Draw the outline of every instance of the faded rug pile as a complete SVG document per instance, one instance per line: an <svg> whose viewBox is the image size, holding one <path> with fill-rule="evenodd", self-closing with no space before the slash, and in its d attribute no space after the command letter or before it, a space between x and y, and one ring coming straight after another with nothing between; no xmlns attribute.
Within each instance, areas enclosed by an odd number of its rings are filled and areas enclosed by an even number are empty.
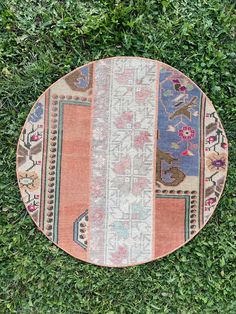
<svg viewBox="0 0 236 314"><path fill-rule="evenodd" d="M17 151L17 177L22 197L27 210L39 229L60 248L78 259L99 265L115 267L121 267L139 264L160 258L174 251L193 238L206 223L212 214L220 198L226 178L228 149L226 136L219 118L210 100L192 81L179 71L161 62L149 59L136 57L115 57L95 61L76 69L60 79L47 89L39 98L29 113L19 139Z"/></svg>

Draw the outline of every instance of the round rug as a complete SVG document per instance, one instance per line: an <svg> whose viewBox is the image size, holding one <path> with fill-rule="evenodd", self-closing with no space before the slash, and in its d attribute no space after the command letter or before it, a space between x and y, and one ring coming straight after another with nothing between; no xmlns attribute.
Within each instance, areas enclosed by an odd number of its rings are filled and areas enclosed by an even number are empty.
<svg viewBox="0 0 236 314"><path fill-rule="evenodd" d="M227 168L227 139L219 118L210 100L192 81L179 71L161 62L149 59L136 57L113 57L92 62L76 69L60 79L47 89L39 98L31 110L21 133L17 150L17 174L20 191L27 210L39 229L60 248L78 259L99 265L115 267L121 267L139 264L160 258L176 250L193 238L206 223L213 212L219 200L225 183Z"/></svg>

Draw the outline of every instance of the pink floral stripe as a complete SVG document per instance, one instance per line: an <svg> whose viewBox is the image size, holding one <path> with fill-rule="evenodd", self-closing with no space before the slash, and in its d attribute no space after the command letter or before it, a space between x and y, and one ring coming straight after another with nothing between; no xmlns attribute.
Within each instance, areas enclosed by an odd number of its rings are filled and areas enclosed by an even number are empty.
<svg viewBox="0 0 236 314"><path fill-rule="evenodd" d="M117 58L96 63L95 76L95 86L93 120L92 170L91 185L92 192L90 208L90 259L95 263L112 266L125 265L137 263L152 259L152 229L154 196L153 189L153 171L154 165L153 150L155 138L155 121L157 92L156 91L157 69L155 61L135 59Z"/></svg>
<svg viewBox="0 0 236 314"><path fill-rule="evenodd" d="M92 125L92 150L91 173L91 189L89 217L90 225L89 255L91 262L99 264L104 264L104 248L106 204L107 204L106 192L107 188L107 184L106 180L107 176L108 141L109 109L109 95L108 91L110 87L111 60L107 60L106 62L102 61L94 63L95 70L94 89L93 118Z"/></svg>

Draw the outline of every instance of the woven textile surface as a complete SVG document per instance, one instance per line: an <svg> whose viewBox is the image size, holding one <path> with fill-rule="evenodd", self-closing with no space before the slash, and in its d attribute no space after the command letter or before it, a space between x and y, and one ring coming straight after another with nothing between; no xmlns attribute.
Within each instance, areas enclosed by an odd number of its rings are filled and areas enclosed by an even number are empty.
<svg viewBox="0 0 236 314"><path fill-rule="evenodd" d="M56 82L41 95L31 110L23 128L18 144L17 155L17 174L19 187L27 210L38 227L48 238L65 251L76 258L99 265L121 267L143 263L165 256L183 245L198 233L211 216L219 200L225 183L227 168L227 140L221 122L210 100L192 81L179 71L159 61L136 57L115 57L92 62L76 69Z"/></svg>

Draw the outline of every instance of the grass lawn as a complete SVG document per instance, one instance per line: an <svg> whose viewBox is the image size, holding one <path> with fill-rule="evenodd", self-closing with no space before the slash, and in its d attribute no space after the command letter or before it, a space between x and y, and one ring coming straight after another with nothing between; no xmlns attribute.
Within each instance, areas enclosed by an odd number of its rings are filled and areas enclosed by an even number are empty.
<svg viewBox="0 0 236 314"><path fill-rule="evenodd" d="M0 0L0 186L0 313L39 314L96 314L137 313L224 314L236 313L236 281L235 244L234 240L236 221L235 211L236 203L236 160L235 51L236 47L233 28L236 22L234 0L133 0L128 1L108 0ZM123 269L102 268L78 261L50 243L42 233L38 232L21 201L15 175L15 154L17 141L28 112L39 95L52 83L76 67L97 59L116 55L140 56L161 60L180 70L196 82L213 102L224 125L230 144L230 160L228 177L223 196L216 211L210 221L201 233L187 245L169 256L155 262Z"/></svg>

